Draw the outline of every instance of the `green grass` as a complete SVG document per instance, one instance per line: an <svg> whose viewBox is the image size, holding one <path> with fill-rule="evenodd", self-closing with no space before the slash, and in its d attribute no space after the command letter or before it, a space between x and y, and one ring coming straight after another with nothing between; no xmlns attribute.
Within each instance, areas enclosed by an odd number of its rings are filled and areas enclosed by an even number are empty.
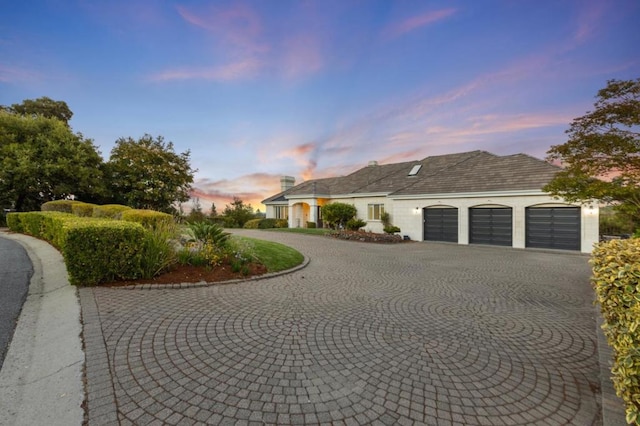
<svg viewBox="0 0 640 426"><path fill-rule="evenodd" d="M315 228L272 228L270 229L266 229L266 231L296 233L314 235L325 235L333 231L329 229Z"/></svg>
<svg viewBox="0 0 640 426"><path fill-rule="evenodd" d="M252 254L267 268L268 272L276 272L292 268L301 264L304 260L304 256L296 250L283 244L262 240L245 237L233 236L232 239L247 243L251 248Z"/></svg>

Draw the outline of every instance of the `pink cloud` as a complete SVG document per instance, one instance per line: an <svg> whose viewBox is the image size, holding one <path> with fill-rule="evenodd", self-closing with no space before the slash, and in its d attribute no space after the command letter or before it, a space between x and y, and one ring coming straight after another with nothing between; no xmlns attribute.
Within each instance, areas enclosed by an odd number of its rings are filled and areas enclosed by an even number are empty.
<svg viewBox="0 0 640 426"><path fill-rule="evenodd" d="M602 18L605 12L606 2L600 1L584 1L579 9L579 13L577 17L576 28L574 35L574 40L578 43L582 43L593 37L597 31L599 26L602 25Z"/></svg>
<svg viewBox="0 0 640 426"><path fill-rule="evenodd" d="M152 75L149 79L153 81L190 80L196 79L201 80L226 81L247 79L253 77L260 71L262 64L257 60L248 58L242 61L208 68L185 68L165 71Z"/></svg>
<svg viewBox="0 0 640 426"><path fill-rule="evenodd" d="M251 204L253 208L260 208L265 211L260 202L266 197L280 192L280 175L264 173L254 173L231 179L216 180L204 179L196 179L193 186L192 197L197 197L201 200L204 210L210 209L211 203L215 203L218 212L221 213L225 206L233 201L234 196L240 198L247 204Z"/></svg>
<svg viewBox="0 0 640 426"><path fill-rule="evenodd" d="M294 80L315 73L321 69L324 64L323 57L320 51L320 44L318 39L309 34L303 35L283 41L283 53L280 65L281 70L285 78L289 80Z"/></svg>
<svg viewBox="0 0 640 426"><path fill-rule="evenodd" d="M235 3L229 8L222 8L212 7L207 10L190 10L183 6L177 6L178 12L183 19L190 24L205 30L210 33L218 37L220 41L231 46L235 49L241 48L247 53L266 52L270 47L261 40L260 40L263 30L261 19L255 11L248 6L240 3Z"/></svg>
<svg viewBox="0 0 640 426"><path fill-rule="evenodd" d="M38 82L42 81L44 77L41 73L28 69L20 67L16 67L8 66L0 64L0 82L7 83L31 83Z"/></svg>
<svg viewBox="0 0 640 426"><path fill-rule="evenodd" d="M388 39L393 39L420 28L438 22L447 18L455 13L456 9L449 8L436 11L427 12L420 15L413 16L402 21L391 24L383 30L383 35Z"/></svg>

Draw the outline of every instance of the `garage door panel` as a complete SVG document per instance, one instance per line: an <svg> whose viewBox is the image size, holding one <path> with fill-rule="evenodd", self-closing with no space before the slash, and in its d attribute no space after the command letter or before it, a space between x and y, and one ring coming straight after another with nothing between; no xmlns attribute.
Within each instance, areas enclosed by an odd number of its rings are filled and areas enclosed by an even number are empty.
<svg viewBox="0 0 640 426"><path fill-rule="evenodd" d="M424 211L424 241L433 241L458 242L458 208L426 208Z"/></svg>
<svg viewBox="0 0 640 426"><path fill-rule="evenodd" d="M526 246L533 248L545 248L571 250L580 250L581 246L581 234L580 211L580 207L551 207L543 208L531 207L526 209Z"/></svg>
<svg viewBox="0 0 640 426"><path fill-rule="evenodd" d="M485 244L507 246L512 246L512 208L470 208L470 243L475 244Z"/></svg>

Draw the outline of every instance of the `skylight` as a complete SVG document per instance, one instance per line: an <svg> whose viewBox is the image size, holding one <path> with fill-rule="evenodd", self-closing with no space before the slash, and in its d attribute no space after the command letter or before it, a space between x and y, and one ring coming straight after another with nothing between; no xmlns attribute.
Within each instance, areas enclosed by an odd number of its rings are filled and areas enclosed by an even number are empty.
<svg viewBox="0 0 640 426"><path fill-rule="evenodd" d="M408 176L414 176L418 173L422 166L421 164L417 164L416 166L415 164L409 173Z"/></svg>

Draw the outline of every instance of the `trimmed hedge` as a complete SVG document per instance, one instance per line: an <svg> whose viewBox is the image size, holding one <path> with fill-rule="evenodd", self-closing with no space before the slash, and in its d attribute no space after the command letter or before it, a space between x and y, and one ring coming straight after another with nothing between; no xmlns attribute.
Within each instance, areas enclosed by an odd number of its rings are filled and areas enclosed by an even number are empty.
<svg viewBox="0 0 640 426"><path fill-rule="evenodd" d="M287 220L282 219L264 218L260 218L256 219L253 219L246 222L243 228L248 229L262 229L283 228L287 228L288 224Z"/></svg>
<svg viewBox="0 0 640 426"><path fill-rule="evenodd" d="M72 200L56 200L52 201L46 202L41 206L41 211L51 211L69 213L73 213L72 209L74 205L82 203L80 201Z"/></svg>
<svg viewBox="0 0 640 426"><path fill-rule="evenodd" d="M80 202L72 205L72 213L77 216L82 217L92 217L94 213L94 209L99 205L88 203Z"/></svg>
<svg viewBox="0 0 640 426"><path fill-rule="evenodd" d="M604 319L603 330L614 353L613 375L612 379L617 395L623 399L626 407L626 419L628 423L640 425L640 239L630 239L626 240L614 240L596 245L591 260L593 271L592 281Z"/></svg>
<svg viewBox="0 0 640 426"><path fill-rule="evenodd" d="M144 244L146 231L140 224L131 222L93 219L74 222L66 231L63 254L69 275L70 283L74 285L95 285L116 280L135 279L142 276L142 263L144 255Z"/></svg>
<svg viewBox="0 0 640 426"><path fill-rule="evenodd" d="M69 276L70 283L74 285L93 285L121 279L135 279L140 277L142 273L141 265L145 254L145 240L147 231L140 224L131 222L79 217L63 212L41 212L11 213L7 216L8 226L12 231L24 233L47 240L60 250L64 258Z"/></svg>
<svg viewBox="0 0 640 426"><path fill-rule="evenodd" d="M139 209L122 210L120 219L126 221L139 223L145 227L154 229L163 224L170 224L174 223L174 219L172 215L165 213L152 210Z"/></svg>
<svg viewBox="0 0 640 426"><path fill-rule="evenodd" d="M94 208L93 217L98 218L102 218L119 219L123 211L129 210L132 208L127 206L116 204L110 204L106 205L101 205Z"/></svg>

